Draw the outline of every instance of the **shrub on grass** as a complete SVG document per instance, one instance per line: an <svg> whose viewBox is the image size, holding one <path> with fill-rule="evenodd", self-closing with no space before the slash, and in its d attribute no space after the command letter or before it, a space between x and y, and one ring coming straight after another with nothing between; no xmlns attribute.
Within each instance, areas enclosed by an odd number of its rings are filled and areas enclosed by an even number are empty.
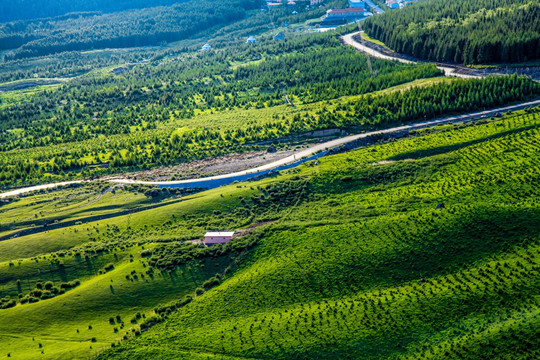
<svg viewBox="0 0 540 360"><path fill-rule="evenodd" d="M143 333L145 331L152 326L161 322L164 320L162 317L152 316L144 321L144 322L140 324L140 328Z"/></svg>
<svg viewBox="0 0 540 360"><path fill-rule="evenodd" d="M220 280L216 277L213 277L207 280L203 283L203 288L207 290L211 288L220 284Z"/></svg>
<svg viewBox="0 0 540 360"><path fill-rule="evenodd" d="M16 301L8 296L4 297L5 298L0 299L0 309L6 309L12 307L13 307L16 305Z"/></svg>
<svg viewBox="0 0 540 360"><path fill-rule="evenodd" d="M80 285L80 281L77 279L66 283L63 283L59 286L63 289L68 289L76 287Z"/></svg>

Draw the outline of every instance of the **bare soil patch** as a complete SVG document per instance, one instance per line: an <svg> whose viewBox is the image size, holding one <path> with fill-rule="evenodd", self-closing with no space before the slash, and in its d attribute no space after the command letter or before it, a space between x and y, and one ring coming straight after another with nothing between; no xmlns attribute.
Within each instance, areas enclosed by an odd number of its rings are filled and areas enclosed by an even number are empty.
<svg viewBox="0 0 540 360"><path fill-rule="evenodd" d="M283 151L271 153L265 151L261 151L239 154L237 153L219 157L193 161L194 162L180 164L175 166L159 168L135 173L125 174L126 179L149 181L168 181L189 179L230 173L245 170L272 162L284 158L293 154L294 150Z"/></svg>

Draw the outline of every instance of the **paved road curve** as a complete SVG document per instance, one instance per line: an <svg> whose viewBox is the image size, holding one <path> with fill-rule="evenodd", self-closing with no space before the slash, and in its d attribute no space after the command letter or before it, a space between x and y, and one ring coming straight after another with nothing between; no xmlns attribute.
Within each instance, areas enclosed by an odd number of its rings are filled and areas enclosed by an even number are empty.
<svg viewBox="0 0 540 360"><path fill-rule="evenodd" d="M137 184L172 187L201 187L214 188L223 185L229 184L235 181L243 181L258 176L267 174L272 171L277 171L294 167L306 161L317 158L326 154L329 149L352 142L356 140L375 135L396 133L406 130L411 130L434 126L449 123L456 123L481 119L494 115L496 113L519 110L528 107L540 105L540 98L530 102L488 110L465 115L454 116L396 127L388 129L348 136L315 145L305 150L299 151L295 154L262 166L247 170L226 174L202 178L174 181L141 181L122 178L105 179L108 181L123 184ZM37 190L52 188L59 186L83 182L81 181L70 181L23 188L7 192L0 194L0 198L18 195Z"/></svg>
<svg viewBox="0 0 540 360"><path fill-rule="evenodd" d="M414 61L408 60L397 57L390 56L382 53L376 50L362 44L355 40L353 37L360 34L363 31L358 31L353 33L342 36L341 38L345 44L352 46L358 50L380 59L391 60L398 61L402 63L417 63ZM445 72L445 76L452 76L464 78L480 78L483 76L477 75L463 74L456 72L455 68L445 66L440 64L436 64L437 68Z"/></svg>

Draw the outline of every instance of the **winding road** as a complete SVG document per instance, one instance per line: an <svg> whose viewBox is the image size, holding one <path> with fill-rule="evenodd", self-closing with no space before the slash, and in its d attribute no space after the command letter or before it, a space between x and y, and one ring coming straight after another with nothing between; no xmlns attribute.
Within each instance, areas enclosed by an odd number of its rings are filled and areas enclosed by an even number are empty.
<svg viewBox="0 0 540 360"><path fill-rule="evenodd" d="M273 172L295 167L304 162L318 158L327 154L330 149L364 138L377 135L397 133L404 131L425 128L450 123L466 122L483 119L492 116L497 113L520 110L529 107L540 106L540 98L533 101L462 115L448 117L416 123L375 131L343 137L315 145L284 158L264 165L247 170L208 177L174 181L141 181L122 178L116 178L98 179L121 184L138 184L165 187L200 188L213 188L239 181L246 180ZM38 190L46 189L94 180L78 180L21 188L0 194L0 198L19 195Z"/></svg>
<svg viewBox="0 0 540 360"><path fill-rule="evenodd" d="M355 40L354 37L358 35L364 31L358 31L342 36L341 38L344 44L352 46L358 50L365 53L377 58L396 61L403 63L416 63L415 61L409 60L394 56L387 55L382 53ZM459 70L454 67L450 67L440 63L435 63L438 69L443 70L446 76L452 76L464 78L479 78L484 77L481 75L463 74L458 72Z"/></svg>

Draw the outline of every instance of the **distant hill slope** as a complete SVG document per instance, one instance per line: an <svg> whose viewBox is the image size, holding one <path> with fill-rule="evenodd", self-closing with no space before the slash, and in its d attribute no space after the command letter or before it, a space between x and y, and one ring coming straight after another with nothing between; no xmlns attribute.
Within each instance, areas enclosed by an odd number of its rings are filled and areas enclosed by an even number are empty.
<svg viewBox="0 0 540 360"><path fill-rule="evenodd" d="M106 13L120 11L130 9L136 9L168 5L182 2L186 2L182 0L115 0L113 1L107 0L9 0L3 0L0 5L0 22L41 18L52 17L74 12L98 11Z"/></svg>
<svg viewBox="0 0 540 360"><path fill-rule="evenodd" d="M536 0L479 0L475 1L463 0L448 1L444 0L425 0L396 11L389 11L380 16L367 19L362 26L368 35L382 41L395 51L430 60L448 61L468 64L521 62L540 58L540 2Z"/></svg>
<svg viewBox="0 0 540 360"><path fill-rule="evenodd" d="M538 197L540 114L537 109L500 120L492 119L481 125L457 125L422 131L416 136L326 158L306 166L299 172L252 185L261 192L241 200L244 207L253 204L278 212L280 219L259 236L258 246L240 262L239 268L221 284L171 315L169 319L142 335L102 354L99 359L503 359L534 359L540 355L539 300L537 295L540 288L538 265L540 250ZM157 261L172 261L162 255Z"/></svg>
<svg viewBox="0 0 540 360"><path fill-rule="evenodd" d="M246 11L257 8L262 4L262 0L229 0L219 1L203 0L201 1L189 1L168 6L126 10L112 13L90 12L79 12L42 20L19 21L0 24L0 50L13 49L5 56L6 60L34 57L69 51L109 48L121 48L152 45L184 39L211 28L232 23L246 17Z"/></svg>

